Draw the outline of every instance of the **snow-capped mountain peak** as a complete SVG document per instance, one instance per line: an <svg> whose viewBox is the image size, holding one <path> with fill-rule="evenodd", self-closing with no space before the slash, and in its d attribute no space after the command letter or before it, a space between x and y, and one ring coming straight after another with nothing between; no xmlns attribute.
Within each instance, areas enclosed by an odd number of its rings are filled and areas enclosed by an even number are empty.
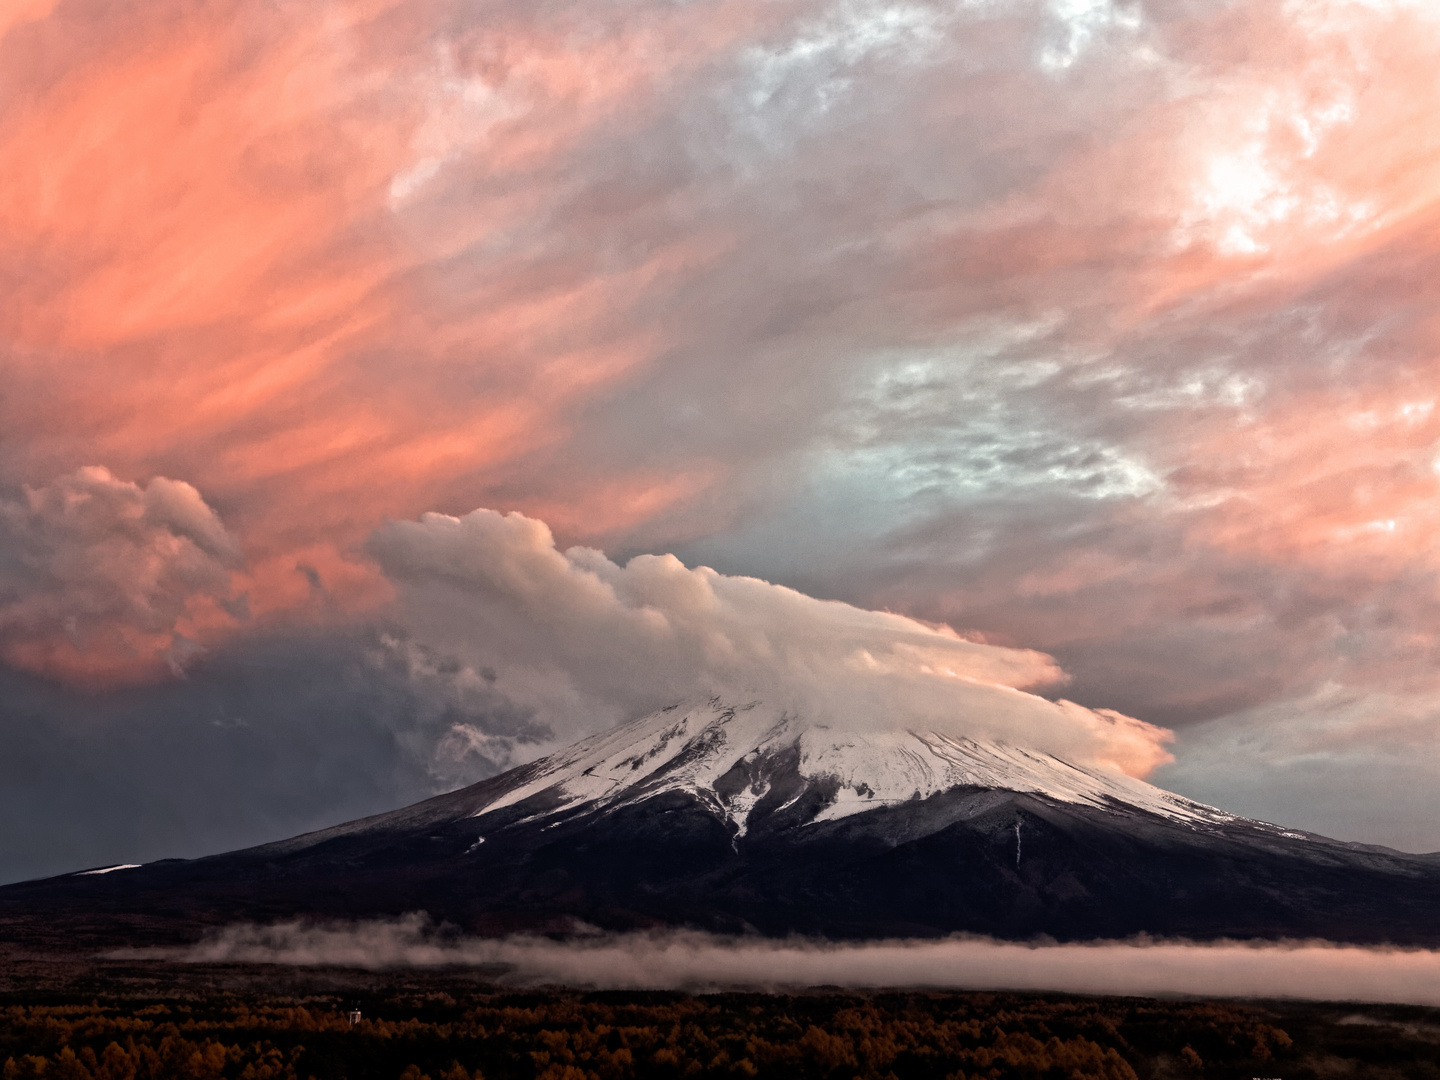
<svg viewBox="0 0 1440 1080"><path fill-rule="evenodd" d="M408 807L244 851L0 889L0 915L52 933L57 911L98 919L117 942L162 917L190 941L207 920L272 918L276 914L349 918L419 911L480 933L572 933L578 925L623 929L681 926L726 932L884 939L966 932L1026 939L1042 933L1069 940L1147 935L1328 939L1436 945L1435 912L1440 901L1440 855L1412 855L1296 833L1191 802L1119 773L1045 752L921 727L858 731L769 704L710 700L665 709L506 773Z"/></svg>
<svg viewBox="0 0 1440 1080"><path fill-rule="evenodd" d="M548 792L542 816L590 808L598 810L677 791L688 793L736 825L737 837L745 835L753 809L782 782L792 803L806 789L822 786L827 795L811 822L833 821L870 810L921 800L958 786L1035 793L1059 801L1109 810L1122 805L1190 824L1220 824L1236 819L1220 810L1182 798L1121 773L1074 764L1050 754L991 741L978 741L933 731L903 729L857 732L812 721L758 701L733 706L718 699L672 706L583 741L536 764L525 780L472 811L478 818Z"/></svg>

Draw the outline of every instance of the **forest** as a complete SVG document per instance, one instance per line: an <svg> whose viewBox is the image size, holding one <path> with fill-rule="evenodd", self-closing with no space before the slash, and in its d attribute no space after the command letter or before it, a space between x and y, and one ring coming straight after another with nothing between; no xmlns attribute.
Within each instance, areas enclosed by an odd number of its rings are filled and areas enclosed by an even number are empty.
<svg viewBox="0 0 1440 1080"><path fill-rule="evenodd" d="M774 1078L778 1080L1146 1080L1165 1077L1440 1078L1440 1010L1411 1007L1077 997L1054 994L812 991L804 994L510 992L465 983L443 987L362 987L355 993L175 992L171 993L0 993L0 1063L4 1080L655 1080L674 1078Z"/></svg>

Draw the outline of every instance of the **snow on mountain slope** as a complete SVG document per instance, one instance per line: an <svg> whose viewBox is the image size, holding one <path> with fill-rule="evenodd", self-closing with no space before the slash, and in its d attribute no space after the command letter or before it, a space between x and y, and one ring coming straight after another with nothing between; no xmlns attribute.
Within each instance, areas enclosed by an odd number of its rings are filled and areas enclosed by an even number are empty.
<svg viewBox="0 0 1440 1080"><path fill-rule="evenodd" d="M671 707L583 741L536 764L527 779L469 812L479 818L548 792L544 816L584 808L599 810L675 791L689 793L746 832L751 811L768 792L785 763L805 781L835 786L834 798L812 820L829 821L966 786L1036 793L1064 802L1114 810L1120 804L1186 823L1217 825L1237 820L1234 816L1165 791L1121 773L1078 766L1049 754L921 730L856 733L809 721L758 702L732 707L716 699L702 703Z"/></svg>

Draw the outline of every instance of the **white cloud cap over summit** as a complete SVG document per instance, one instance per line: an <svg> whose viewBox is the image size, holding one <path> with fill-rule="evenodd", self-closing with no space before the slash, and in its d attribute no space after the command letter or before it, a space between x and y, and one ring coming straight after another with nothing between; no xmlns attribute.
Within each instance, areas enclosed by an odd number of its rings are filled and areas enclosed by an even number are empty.
<svg viewBox="0 0 1440 1080"><path fill-rule="evenodd" d="M565 742L683 699L718 694L734 699L761 698L833 727L864 732L889 727L937 730L966 737L1005 741L1142 777L1165 760L1170 732L1114 712L1047 700L1022 689L1061 682L1065 675L1045 653L967 641L949 628L808 596L755 578L722 575L706 567L688 568L673 556L638 555L622 567L590 547L559 551L546 524L521 515L478 510L460 519L437 514L387 525L371 537L369 549L399 589L405 620L420 642L455 656L473 678L497 677L506 696L534 708Z"/></svg>

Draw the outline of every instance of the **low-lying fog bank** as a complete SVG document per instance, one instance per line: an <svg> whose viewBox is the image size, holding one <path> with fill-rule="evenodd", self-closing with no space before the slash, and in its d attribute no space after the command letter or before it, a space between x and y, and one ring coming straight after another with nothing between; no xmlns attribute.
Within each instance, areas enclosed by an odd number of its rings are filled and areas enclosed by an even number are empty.
<svg viewBox="0 0 1440 1080"><path fill-rule="evenodd" d="M1132 940L1077 944L1023 944L975 937L848 943L725 937L685 931L586 935L561 941L529 936L489 939L460 937L434 928L423 915L410 915L399 919L342 924L231 925L192 948L166 951L167 958L184 962L234 962L375 969L457 966L494 966L499 981L512 986L552 984L599 989L683 989L804 987L808 986L1044 990L1099 994L1279 997L1440 1005L1440 951L1360 947L1315 941L1250 944Z"/></svg>

